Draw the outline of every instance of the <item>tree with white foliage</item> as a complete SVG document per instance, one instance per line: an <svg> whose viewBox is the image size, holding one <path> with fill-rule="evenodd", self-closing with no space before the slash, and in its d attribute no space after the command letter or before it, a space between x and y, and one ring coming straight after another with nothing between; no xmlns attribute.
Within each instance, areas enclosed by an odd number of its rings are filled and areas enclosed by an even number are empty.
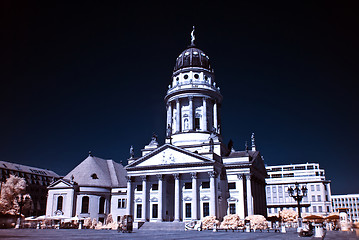
<svg viewBox="0 0 359 240"><path fill-rule="evenodd" d="M10 175L10 176L6 181L1 187L0 200L0 214L5 214L16 215L20 213L20 205L23 205L22 210L29 209L31 206L31 198L29 194L25 194L26 188L26 182L24 178L21 178L14 175Z"/></svg>

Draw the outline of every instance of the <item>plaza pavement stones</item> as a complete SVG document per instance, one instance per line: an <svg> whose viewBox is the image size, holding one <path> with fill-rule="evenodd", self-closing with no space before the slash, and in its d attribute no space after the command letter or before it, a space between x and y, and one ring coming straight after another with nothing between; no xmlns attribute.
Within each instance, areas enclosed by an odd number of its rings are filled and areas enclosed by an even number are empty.
<svg viewBox="0 0 359 240"><path fill-rule="evenodd" d="M29 239L44 240L64 239L68 240L95 239L101 240L112 239L149 240L156 239L156 240L169 239L178 240L185 239L208 240L214 239L217 240L231 240L238 239L253 240L257 239L274 240L298 240L299 238L295 229L288 229L286 233L264 232L252 232L248 233L244 232L221 231L215 232L209 230L200 232L196 231L192 231L176 230L172 231L164 230L153 230L141 231L137 230L132 233L119 233L116 231L111 230L67 229L45 229L41 230L35 229L0 229L0 239L15 240L25 240ZM354 232L346 232L328 231L324 239L333 240L338 240L342 239L344 240L359 239ZM307 237L302 239L316 239Z"/></svg>

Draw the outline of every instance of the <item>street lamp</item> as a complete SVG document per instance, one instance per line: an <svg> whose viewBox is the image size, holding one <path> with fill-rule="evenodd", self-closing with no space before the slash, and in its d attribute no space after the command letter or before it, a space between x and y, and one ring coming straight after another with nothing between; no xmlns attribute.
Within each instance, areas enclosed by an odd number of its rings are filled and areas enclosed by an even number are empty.
<svg viewBox="0 0 359 240"><path fill-rule="evenodd" d="M21 228L21 219L22 209L24 205L28 200L28 199L27 195L24 200L23 195L24 194L19 194L21 195L17 196L17 199L16 199L19 206L19 217L18 224L17 228Z"/></svg>
<svg viewBox="0 0 359 240"><path fill-rule="evenodd" d="M300 189L300 187L298 183L296 183L294 189L291 187L288 188L289 196L293 198L297 203L298 213L298 219L302 218L301 217L301 208L300 204L303 198L307 196L307 192L308 190L304 184Z"/></svg>

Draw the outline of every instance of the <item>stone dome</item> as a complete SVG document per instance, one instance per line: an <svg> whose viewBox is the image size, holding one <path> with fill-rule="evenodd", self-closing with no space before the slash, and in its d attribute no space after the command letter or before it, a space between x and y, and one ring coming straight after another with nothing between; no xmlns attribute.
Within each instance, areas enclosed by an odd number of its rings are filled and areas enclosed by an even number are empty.
<svg viewBox="0 0 359 240"><path fill-rule="evenodd" d="M175 72L181 69L187 68L190 67L197 67L206 69L212 72L213 70L210 65L209 58L203 51L197 48L193 45L191 45L186 49L177 57L175 66L173 72Z"/></svg>

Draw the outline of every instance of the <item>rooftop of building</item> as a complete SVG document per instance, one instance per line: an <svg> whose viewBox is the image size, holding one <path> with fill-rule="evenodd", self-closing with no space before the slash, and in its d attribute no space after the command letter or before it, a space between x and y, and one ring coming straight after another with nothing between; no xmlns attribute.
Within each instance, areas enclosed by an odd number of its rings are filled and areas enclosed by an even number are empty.
<svg viewBox="0 0 359 240"><path fill-rule="evenodd" d="M108 188L115 187L125 187L127 184L126 178L127 172L121 164L117 163L112 160L106 160L90 155L84 160L64 177L65 180L70 180L76 182L78 186L99 187L104 187Z"/></svg>
<svg viewBox="0 0 359 240"><path fill-rule="evenodd" d="M29 166L5 161L0 161L0 169L2 169L12 171L27 173L41 175L49 177L61 177L53 171L52 170L44 169L36 167Z"/></svg>

